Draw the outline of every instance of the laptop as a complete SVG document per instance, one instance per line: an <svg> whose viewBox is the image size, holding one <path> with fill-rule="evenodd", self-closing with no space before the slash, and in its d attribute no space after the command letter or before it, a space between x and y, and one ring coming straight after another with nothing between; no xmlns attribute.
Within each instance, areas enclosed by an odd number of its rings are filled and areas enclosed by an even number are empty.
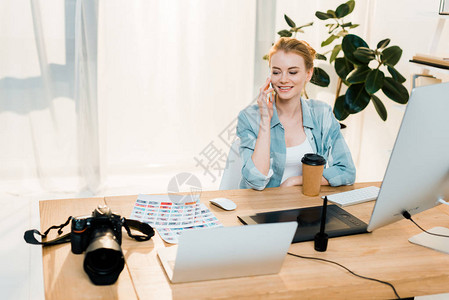
<svg viewBox="0 0 449 300"><path fill-rule="evenodd" d="M298 222L282 222L284 223L260 224L256 225L187 230L180 235L178 245L164 248L158 250L158 256L171 282L176 283L237 277L270 274L275 274L279 272L296 230Z"/></svg>

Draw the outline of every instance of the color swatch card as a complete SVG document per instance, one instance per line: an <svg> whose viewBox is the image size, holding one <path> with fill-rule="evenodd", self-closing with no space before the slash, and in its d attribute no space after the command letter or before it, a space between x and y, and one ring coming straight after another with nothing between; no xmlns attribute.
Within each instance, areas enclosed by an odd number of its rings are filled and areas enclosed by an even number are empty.
<svg viewBox="0 0 449 300"><path fill-rule="evenodd" d="M168 243L178 243L178 237L181 232L188 229L214 227L222 227L222 225L212 212L203 204L199 203L199 197L187 197L180 195L145 195L139 194L130 217L132 219L147 223L157 230L160 236Z"/></svg>

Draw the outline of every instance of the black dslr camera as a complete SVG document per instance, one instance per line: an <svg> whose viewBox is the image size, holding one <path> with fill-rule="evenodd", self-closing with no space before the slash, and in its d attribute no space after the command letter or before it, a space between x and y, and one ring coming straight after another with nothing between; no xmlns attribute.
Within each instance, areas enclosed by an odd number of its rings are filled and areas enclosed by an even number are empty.
<svg viewBox="0 0 449 300"><path fill-rule="evenodd" d="M124 256L121 248L122 238L122 226L124 227L129 237L137 241L141 242L150 240L155 233L153 228L148 224L132 219L128 219L112 213L108 206L98 206L90 216L72 218L71 215L64 224L52 226L42 233L35 229L25 231L24 236L25 241L30 244L48 246L57 245L71 241L71 249L74 254L80 254L86 251L83 266L91 281L97 285L107 285L115 283L124 267ZM45 240L48 234L52 229L58 229L58 237L50 241ZM72 221L71 228L71 233L63 235L62 229L69 224L70 220ZM40 235L44 241L38 241L35 235ZM143 235L132 233L131 228L143 234Z"/></svg>
<svg viewBox="0 0 449 300"><path fill-rule="evenodd" d="M124 267L124 256L121 248L122 238L122 229L125 219L118 215L112 213L108 206L99 206L93 211L92 216L76 217L72 219L71 230L71 249L74 254L80 254L86 251L83 266L91 281L97 285L106 285L113 284L117 279Z"/></svg>

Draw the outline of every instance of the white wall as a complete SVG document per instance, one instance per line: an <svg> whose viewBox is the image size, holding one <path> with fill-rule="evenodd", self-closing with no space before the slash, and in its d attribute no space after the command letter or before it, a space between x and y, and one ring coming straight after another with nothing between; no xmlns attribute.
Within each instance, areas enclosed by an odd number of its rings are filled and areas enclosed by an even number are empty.
<svg viewBox="0 0 449 300"><path fill-rule="evenodd" d="M422 73L422 68L409 62L413 55L417 53L429 53L431 44L439 21L438 10L439 1L433 0L421 1L417 0L409 1L394 1L378 0L374 2L372 17L371 38L368 42L370 46L387 37L391 39L391 45L399 45L403 50L402 60L397 64L397 69L408 79L404 84L411 92L411 76L415 73ZM403 113L404 107L395 103L384 96L382 99L386 105L389 114L387 122L381 122L371 104L364 117L362 141L359 162L359 180L382 180L397 133ZM446 25L440 39L436 51L449 53L449 20L445 19ZM439 73L431 72L439 77L449 81L448 73Z"/></svg>

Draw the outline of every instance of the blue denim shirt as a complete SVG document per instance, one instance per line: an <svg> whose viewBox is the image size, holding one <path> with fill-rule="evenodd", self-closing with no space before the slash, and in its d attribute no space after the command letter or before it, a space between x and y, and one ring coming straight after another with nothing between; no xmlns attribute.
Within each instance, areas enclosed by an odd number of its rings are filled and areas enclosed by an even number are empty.
<svg viewBox="0 0 449 300"><path fill-rule="evenodd" d="M354 183L356 171L349 149L340 131L340 125L334 116L331 106L323 102L311 99L305 100L301 98L301 104L303 116L303 124L306 135L315 153L322 155L327 161L323 174L331 186L350 185ZM259 171L255 166L251 158L254 151L259 129L260 117L259 106L256 104L246 108L240 112L238 117L237 134L241 141L240 148L240 154L242 161L242 179L240 184L240 188L250 188L258 190L262 190L266 187L276 187L280 186L284 171L286 158L286 149L284 129L279 119L275 105L271 122L270 169L266 176Z"/></svg>

